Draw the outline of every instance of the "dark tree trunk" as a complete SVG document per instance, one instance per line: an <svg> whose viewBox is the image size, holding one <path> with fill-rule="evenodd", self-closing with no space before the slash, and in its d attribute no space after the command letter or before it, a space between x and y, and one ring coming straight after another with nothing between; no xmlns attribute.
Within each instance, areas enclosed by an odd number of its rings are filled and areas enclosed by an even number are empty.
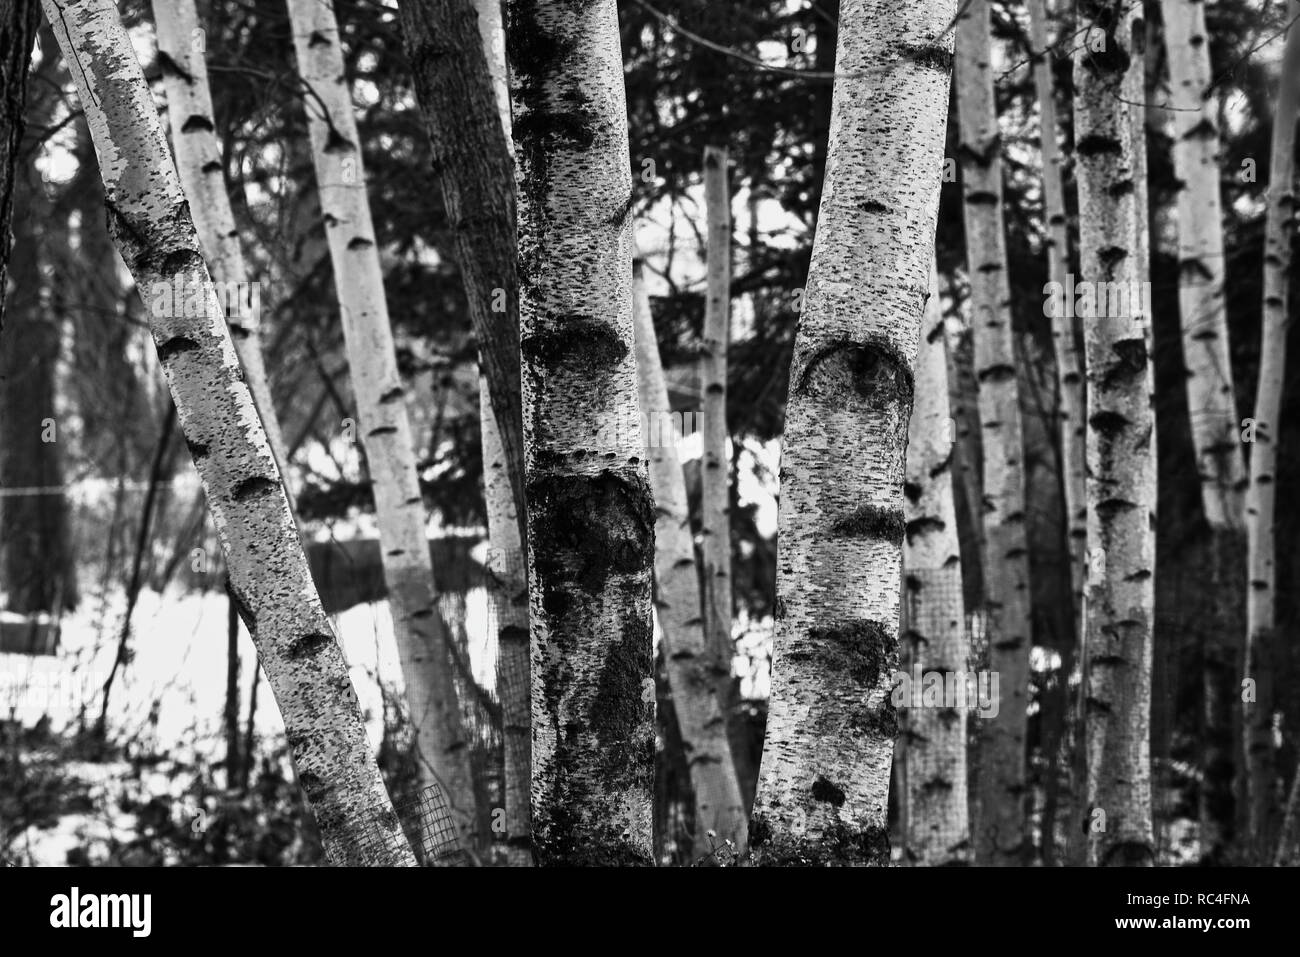
<svg viewBox="0 0 1300 957"><path fill-rule="evenodd" d="M18 153L23 139L26 92L28 67L40 18L40 8L37 0L0 0L0 323L3 318L13 212L14 183Z"/></svg>
<svg viewBox="0 0 1300 957"><path fill-rule="evenodd" d="M416 89L433 149L433 160L468 299L471 318L502 442L522 537L526 541L523 477L523 442L519 342L519 311L516 264L516 205L514 165L499 114L473 0L408 1L400 5L401 22Z"/></svg>

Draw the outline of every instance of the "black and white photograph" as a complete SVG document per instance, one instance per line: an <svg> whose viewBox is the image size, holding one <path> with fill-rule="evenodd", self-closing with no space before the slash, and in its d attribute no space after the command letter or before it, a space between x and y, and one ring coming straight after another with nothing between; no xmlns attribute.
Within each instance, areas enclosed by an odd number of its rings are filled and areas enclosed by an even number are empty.
<svg viewBox="0 0 1300 957"><path fill-rule="evenodd" d="M403 868L454 869L482 893L547 887L484 869L865 868L818 887L865 890L897 917L920 918L926 895L967 896L972 915L1038 894L1067 894L1110 939L1148 928L1230 934L1285 924L1263 904L1300 862L1300 351L1294 323L1300 0L0 0L0 876L36 903L9 909L34 927L164 939L168 891L207 886L221 908L271 887L345 894L428 893ZM706 893L778 896L778 883L715 874Z"/></svg>

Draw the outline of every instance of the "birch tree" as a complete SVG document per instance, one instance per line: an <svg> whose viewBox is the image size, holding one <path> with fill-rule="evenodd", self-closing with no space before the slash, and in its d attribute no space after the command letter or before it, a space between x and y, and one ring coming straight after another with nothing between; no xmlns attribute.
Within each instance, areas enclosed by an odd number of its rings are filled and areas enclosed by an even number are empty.
<svg viewBox="0 0 1300 957"><path fill-rule="evenodd" d="M257 647L262 667L279 705L298 777L320 830L327 854L335 863L414 864L414 859L382 783L341 649L316 595L275 463L230 338L149 89L112 0L43 0L43 7L73 75L104 179L110 233L141 291L180 287L202 298L202 310L169 308L157 297L148 311L150 329L178 414L179 423L203 485L228 566L230 591Z"/></svg>
<svg viewBox="0 0 1300 957"><path fill-rule="evenodd" d="M260 295L255 306L247 284L249 279L225 182L206 65L206 35L199 24L194 0L154 0L152 5L157 33L158 59L163 76L177 170L194 219L205 258L214 281L225 285L226 320L244 373L267 434L269 444L283 473L287 466L286 449L274 407L262 353L259 316ZM231 303L238 303L238 311L232 314Z"/></svg>
<svg viewBox="0 0 1300 957"><path fill-rule="evenodd" d="M305 102L315 170L359 420L359 432L370 469L392 620L423 783L441 785L463 849L472 853L480 836L469 754L452 671L451 635L439 614L411 428L388 315L376 238L366 193L364 165L332 4L326 0L290 0L288 5L298 70L308 95Z"/></svg>
<svg viewBox="0 0 1300 957"><path fill-rule="evenodd" d="M1141 298L1130 295L1118 314L1086 315L1083 320L1087 385L1087 484L1089 563L1085 664L1088 815L1081 825L1088 833L1088 862L1106 867L1154 864L1151 806L1150 721L1156 474L1150 352L1150 317L1142 313ZM1107 0L1089 7L1075 55L1075 127L1080 219L1080 257L1084 281L1114 283L1135 291L1148 281L1144 90L1141 11L1125 0Z"/></svg>
<svg viewBox="0 0 1300 957"><path fill-rule="evenodd" d="M912 668L909 680L915 684L916 676L963 676L969 665L962 588L962 575L951 471L953 447L946 366L944 320L935 271L921 329L915 376L916 396L909 422L904 491L905 536L903 546L905 639L911 651ZM915 864L935 866L970 863L970 844L967 784L967 712L958 702L925 703L919 708L907 701L905 765L907 800L906 859Z"/></svg>
<svg viewBox="0 0 1300 957"><path fill-rule="evenodd" d="M1002 207L1001 141L995 109L988 0L973 0L960 12L956 32L956 81L965 235L983 457L983 501L985 593L990 670L998 675L1002 697L997 714L981 730L975 846L977 862L992 865L1023 863L1029 845L1025 840L1025 752L1031 623L1022 427Z"/></svg>
<svg viewBox="0 0 1300 957"><path fill-rule="evenodd" d="M701 593L685 482L677 447L681 437L672 421L668 393L640 261L634 261L634 311L637 370L642 416L652 424L646 452L656 508L655 543L656 610L663 641L662 651L689 770L695 805L694 852L698 860L731 842L735 854L744 854L747 837L747 817L731 754L715 653L709 644L701 614Z"/></svg>
<svg viewBox="0 0 1300 957"><path fill-rule="evenodd" d="M1051 314L1058 394L1057 426L1059 438L1062 490L1067 526L1067 542L1075 623L1081 620L1086 545L1085 440L1083 377L1072 310L1059 309ZM1069 243L1062 172L1063 158L1057 139L1057 123L1045 0L1028 0L1034 80L1039 111L1048 270L1049 282L1057 289L1064 289L1069 271Z"/></svg>
<svg viewBox="0 0 1300 957"><path fill-rule="evenodd" d="M542 864L650 864L651 854L654 712L651 601L654 516L639 422L632 320L631 259L631 184L625 96L616 4L609 0L574 5L563 0L508 0L506 29L519 190L519 274L529 566L533 722L532 829L535 853Z"/></svg>
<svg viewBox="0 0 1300 957"><path fill-rule="evenodd" d="M698 369L702 405L701 428L702 450L700 489L701 570L703 586L705 631L711 665L716 671L719 699L729 731L736 722L737 690L730 671L733 657L730 496L730 460L728 455L727 402L727 368L730 333L730 292L732 229L726 148L709 146L704 149L703 168L706 219L707 259L705 313Z"/></svg>
<svg viewBox="0 0 1300 957"><path fill-rule="evenodd" d="M1253 426L1255 441L1251 449L1247 518L1249 557L1248 621L1245 676L1254 682L1255 696L1244 698L1244 742L1247 765L1248 821L1254 856L1262 861L1266 853L1275 800L1276 778L1273 749L1274 651L1276 620L1276 491L1277 445L1286 368L1291 250L1295 229L1294 157L1298 106L1296 84L1300 71L1300 2L1289 0L1286 16L1287 30L1273 127L1266 215L1260 365Z"/></svg>
<svg viewBox="0 0 1300 957"><path fill-rule="evenodd" d="M0 0L0 87L0 326L3 322L7 267L10 255L14 184L18 154L23 135L28 67L40 20L38 0Z"/></svg>
<svg viewBox="0 0 1300 957"><path fill-rule="evenodd" d="M913 367L932 260L952 57L951 23L956 2L932 0L910 5L842 0L826 174L803 309L793 351L781 471L776 614L769 714L750 832L752 858L758 865L888 863L887 801L897 717L889 695L897 656L905 441L913 394Z"/></svg>
<svg viewBox="0 0 1300 957"><path fill-rule="evenodd" d="M1248 483L1239 436L1223 289L1225 264L1219 165L1220 142L1217 121L1217 98L1211 95L1211 66L1203 0L1161 0L1169 75L1169 114L1172 122L1174 171L1180 186L1177 196L1179 310L1189 417L1201 488L1202 506L1212 534L1210 581L1215 609L1203 632L1205 740L1200 809L1203 851L1216 859L1232 839L1234 827L1234 715L1239 697L1239 657L1246 628L1246 587L1245 494Z"/></svg>

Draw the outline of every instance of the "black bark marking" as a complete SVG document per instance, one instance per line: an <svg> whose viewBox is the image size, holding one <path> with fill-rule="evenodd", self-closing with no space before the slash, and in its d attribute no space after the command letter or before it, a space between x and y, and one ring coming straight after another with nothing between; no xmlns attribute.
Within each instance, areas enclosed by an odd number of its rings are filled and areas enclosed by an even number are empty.
<svg viewBox="0 0 1300 957"><path fill-rule="evenodd" d="M157 352L159 360L164 365L177 356L186 353L198 350L200 346L195 340L186 336L174 336L157 346Z"/></svg>
<svg viewBox="0 0 1300 957"><path fill-rule="evenodd" d="M943 46L936 44L904 44L897 44L897 50L901 56L923 68L936 70L947 74L953 70L954 53Z"/></svg>
<svg viewBox="0 0 1300 957"><path fill-rule="evenodd" d="M374 437L384 435L390 435L395 434L399 431L396 426L382 426L370 430L367 434L367 437Z"/></svg>
<svg viewBox="0 0 1300 957"><path fill-rule="evenodd" d="M289 642L285 650L285 656L292 660L300 660L306 657L314 655L329 644L333 639L329 635L317 632L309 632Z"/></svg>
<svg viewBox="0 0 1300 957"><path fill-rule="evenodd" d="M263 476L253 476L244 479L237 484L232 491L232 499L237 502L242 502L254 497L270 493L279 488L279 483L273 479Z"/></svg>
<svg viewBox="0 0 1300 957"><path fill-rule="evenodd" d="M883 539L896 542L901 541L905 525L905 518L901 509L881 507L867 504L835 520L830 529L830 533L838 537L869 539Z"/></svg>
<svg viewBox="0 0 1300 957"><path fill-rule="evenodd" d="M197 114L193 114L186 119L181 128L181 133L186 134L194 132L215 132L215 127L211 119L205 115Z"/></svg>
<svg viewBox="0 0 1300 957"><path fill-rule="evenodd" d="M606 471L593 476L560 474L542 476L529 483L527 499L530 512L537 517L529 523L536 541L536 563L545 612L560 619L566 615L573 588L595 595L602 591L611 575L634 574L648 570L653 559L653 511L647 483L638 473Z"/></svg>
<svg viewBox="0 0 1300 957"><path fill-rule="evenodd" d="M629 353L628 345L620 336L609 320L592 316L576 314L559 317L553 322L546 323L546 327L523 337L520 343L521 352L528 362L542 365L579 364L587 368L609 368L622 361Z"/></svg>
<svg viewBox="0 0 1300 957"><path fill-rule="evenodd" d="M370 239L359 236L350 240L347 247L350 250L370 248L374 246L374 242Z"/></svg>
<svg viewBox="0 0 1300 957"><path fill-rule="evenodd" d="M879 621L871 619L854 619L834 625L810 628L807 641L788 655L796 661L795 655L815 655L826 665L831 673L844 673L857 683L867 687L875 687L881 676L895 660L898 639L892 630Z"/></svg>
<svg viewBox="0 0 1300 957"><path fill-rule="evenodd" d="M946 524L941 520L933 517L923 517L907 523L905 533L908 543L912 542L918 537L931 532L941 532L946 528Z"/></svg>
<svg viewBox="0 0 1300 957"><path fill-rule="evenodd" d="M400 399L404 396L404 388L399 386L385 391L379 398L379 404L388 404L396 401Z"/></svg>
<svg viewBox="0 0 1300 957"><path fill-rule="evenodd" d="M1076 143L1076 153L1082 157L1089 158L1104 155L1122 155L1123 151L1122 145L1116 137L1099 134L1087 134Z"/></svg>
<svg viewBox="0 0 1300 957"><path fill-rule="evenodd" d="M815 800L831 804L837 808L843 806L846 800L845 792L822 775L818 775L811 788L812 795Z"/></svg>
<svg viewBox="0 0 1300 957"><path fill-rule="evenodd" d="M846 384L859 396L881 409L894 401L908 408L913 398L913 380L910 364L890 340L882 337L862 342L841 339L828 342L809 357L794 384L795 393L801 395L821 395L837 400L842 397L842 386Z"/></svg>

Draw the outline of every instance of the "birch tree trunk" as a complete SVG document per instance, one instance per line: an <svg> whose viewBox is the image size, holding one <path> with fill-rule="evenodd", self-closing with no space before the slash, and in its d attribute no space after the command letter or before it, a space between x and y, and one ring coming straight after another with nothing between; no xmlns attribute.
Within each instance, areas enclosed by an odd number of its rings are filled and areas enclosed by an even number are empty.
<svg viewBox="0 0 1300 957"><path fill-rule="evenodd" d="M1254 417L1255 438L1250 457L1250 485L1247 502L1249 557L1248 620L1245 676L1256 684L1254 700L1245 700L1243 720L1247 766L1249 829L1255 861L1266 861L1276 799L1276 771L1273 752L1274 648L1276 621L1276 490L1277 446L1285 372L1287 335L1290 325L1288 296L1292 245L1295 229L1294 156L1298 105L1296 85L1300 70L1300 1L1289 0L1285 22L1291 24L1286 37L1273 129L1266 217L1260 365Z"/></svg>
<svg viewBox="0 0 1300 957"><path fill-rule="evenodd" d="M14 185L19 148L23 137L28 68L40 20L38 0L0 0L0 327L3 323L7 268L10 254Z"/></svg>
<svg viewBox="0 0 1300 957"><path fill-rule="evenodd" d="M288 465L286 449L274 407L261 349L260 322L260 295L255 306L247 286L248 276L231 206L225 186L221 149L217 137L205 57L206 39L199 23L194 0L155 0L152 4L157 33L158 57L163 76L177 170L188 201L208 267L215 282L226 284L227 324L272 450L283 475ZM229 305L237 300L240 312L231 315Z"/></svg>
<svg viewBox="0 0 1300 957"><path fill-rule="evenodd" d="M718 682L718 664L701 621L701 593L686 488L678 452L679 432L673 425L666 384L640 261L634 262L634 313L638 380L642 412L658 441L648 440L646 452L656 507L655 546L656 607L664 644L663 654L695 801L695 858L704 858L729 841L736 856L744 853L747 840L747 817L731 753L723 704L725 690Z"/></svg>
<svg viewBox="0 0 1300 957"><path fill-rule="evenodd" d="M1234 780L1237 745L1233 733L1240 693L1239 660L1246 630L1246 554L1244 497L1248 484L1238 431L1223 288L1225 264L1220 189L1217 97L1207 97L1212 79L1203 0L1161 0L1169 73L1174 169L1181 185L1177 201L1180 320L1189 416L1201 487L1202 505L1212 534L1209 589L1215 595L1214 610L1203 630L1205 737L1200 809L1202 850L1215 861L1233 841L1235 824Z"/></svg>
<svg viewBox="0 0 1300 957"><path fill-rule="evenodd" d="M515 512L522 523L525 513L517 277L515 169L511 158L509 107L498 98L505 83L504 50L485 47L494 22L500 32L500 8L490 0L404 0L399 6L404 42L413 70L416 90L433 149L434 163L468 298L471 322L479 342L480 362L486 376L515 502Z"/></svg>
<svg viewBox="0 0 1300 957"><path fill-rule="evenodd" d="M516 485L522 490L522 458L511 464L503 447L487 375L480 374L480 417L485 473L485 493L489 538L488 568L493 577L492 600L498 631L498 694L503 710L504 790L509 864L513 866L532 866L530 828L531 720L527 566L521 538L522 520L513 491ZM508 192L513 203L515 184L514 179L510 105L501 0L475 0L479 30L510 163L505 182L499 186ZM513 304L513 324L517 341L517 283L514 277L515 229L512 211L504 252L511 264L507 301ZM518 479L512 482L512 466ZM522 431L517 444L522 450Z"/></svg>
<svg viewBox="0 0 1300 957"><path fill-rule="evenodd" d="M911 648L913 684L916 676L965 674L969 664L962 588L960 554L953 494L951 464L955 436L949 435L949 411L943 314L935 271L922 326L915 374L916 396L909 424L904 493L905 535L903 547L905 639ZM913 864L932 866L968 864L970 859L967 771L967 710L950 702L924 703L919 708L907 702L907 745L905 753L908 811L906 858Z"/></svg>
<svg viewBox="0 0 1300 957"><path fill-rule="evenodd" d="M1085 437L1083 377L1072 310L1060 310L1051 317L1058 390L1058 423L1063 500L1067 519L1067 543L1076 627L1080 621L1086 557ZM1048 281L1063 289L1069 272L1069 243L1062 175L1063 159L1057 140L1057 123L1045 0L1028 0L1034 79L1039 107L1045 213L1047 226Z"/></svg>
<svg viewBox="0 0 1300 957"><path fill-rule="evenodd" d="M256 644L261 663L283 715L294 764L330 858L337 863L409 865L415 862L380 777L343 655L316 594L276 467L219 307L149 89L112 0L43 0L43 6L72 72L94 142L105 186L110 231L140 290L181 287L205 293L203 316L190 317L156 298L148 314L151 330L188 446L202 480L229 569L231 593Z"/></svg>
<svg viewBox="0 0 1300 957"><path fill-rule="evenodd" d="M1142 313L1141 300L1129 295L1127 310L1083 318L1087 380L1088 538L1090 552L1086 637L1088 818L1081 825L1088 831L1088 863L1110 867L1154 864L1149 753L1156 475L1150 353L1150 317ZM1133 291L1148 282L1145 187L1144 88L1142 45L1144 25L1139 10L1122 0L1107 0L1088 9L1075 55L1075 125L1080 217L1080 256L1084 281L1118 283Z"/></svg>
<svg viewBox="0 0 1300 957"><path fill-rule="evenodd" d="M1025 478L1022 428L1002 208L1001 141L995 113L988 0L973 0L959 16L956 33L956 87L970 301L983 450L983 483L984 561L990 670L998 675L1002 697L998 712L981 730L975 847L977 861L991 866L1024 863L1029 846L1025 833L1025 749L1031 632L1029 566L1025 519Z"/></svg>
<svg viewBox="0 0 1300 957"><path fill-rule="evenodd" d="M730 517L731 475L728 451L727 402L728 353L730 338L730 303L732 224L728 180L728 154L725 148L709 146L704 149L703 174L706 214L707 256L706 295L702 348L698 368L702 399L701 524L701 550L704 627L710 667L714 670L718 699L726 725L729 746L734 755L747 752L750 734L739 711L739 682L731 675L735 648L732 636L731 522Z"/></svg>
<svg viewBox="0 0 1300 957"><path fill-rule="evenodd" d="M897 656L906 428L912 405L913 367L932 261L953 48L948 31L956 6L952 0L930 0L905 6L874 0L844 0L841 6L826 176L803 309L793 353L781 473L776 614L768 724L750 833L752 859L759 864L888 864L887 802L897 717L889 695Z"/></svg>
<svg viewBox="0 0 1300 957"><path fill-rule="evenodd" d="M379 257L366 191L362 153L332 4L326 0L291 0L288 4L299 73L310 94L305 100L314 163L364 447L371 476L395 636L424 786L437 781L445 795L463 850L474 852L478 841L476 804L467 743L453 678L450 635L439 614L411 429L388 316Z"/></svg>
<svg viewBox="0 0 1300 957"><path fill-rule="evenodd" d="M632 318L632 196L625 97L616 5L610 0L575 5L562 0L509 0L505 11L519 189L519 272L528 530L533 721L532 830L537 859L542 864L650 864L654 754L651 572L654 555L654 513L639 425Z"/></svg>

